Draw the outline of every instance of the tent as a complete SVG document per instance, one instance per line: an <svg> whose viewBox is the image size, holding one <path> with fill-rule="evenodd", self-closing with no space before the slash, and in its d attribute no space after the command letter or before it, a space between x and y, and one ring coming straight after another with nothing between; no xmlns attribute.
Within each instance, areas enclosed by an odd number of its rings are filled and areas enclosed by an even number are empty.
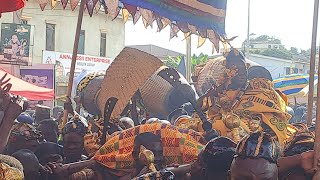
<svg viewBox="0 0 320 180"><path fill-rule="evenodd" d="M28 99L29 100L53 100L54 98L54 90L52 89L45 88L34 85L20 79L6 72L6 71L0 68L0 77L2 77L7 73L7 75L6 79L10 78L11 80L8 82L12 84L11 90L10 88L10 93L17 95L19 95Z"/></svg>

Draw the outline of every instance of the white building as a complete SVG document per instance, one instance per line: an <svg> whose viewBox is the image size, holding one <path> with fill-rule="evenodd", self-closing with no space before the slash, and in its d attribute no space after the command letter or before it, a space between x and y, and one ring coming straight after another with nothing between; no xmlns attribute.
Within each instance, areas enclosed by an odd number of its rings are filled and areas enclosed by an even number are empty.
<svg viewBox="0 0 320 180"><path fill-rule="evenodd" d="M309 73L310 65L309 63L299 61L289 60L265 56L254 54L250 54L249 59L254 62L259 64L269 70L271 74L273 79L285 76L285 75L294 74L307 74Z"/></svg>
<svg viewBox="0 0 320 180"><path fill-rule="evenodd" d="M49 1L45 10L42 12L37 1L27 1L26 6L22 11L22 24L31 24L30 55L32 59L32 64L37 64L42 63L42 51L46 50L67 53L72 53L79 7L73 12L68 5L64 11L59 1L56 8L52 10ZM87 55L111 58L115 58L125 45L125 26L123 20L119 18L112 21L104 12L100 11L100 12L90 17L88 13L84 12L83 20L78 53ZM4 13L0 19L0 23L13 23L14 13ZM19 73L19 67L17 66L13 67L9 65L0 64L1 67L14 74Z"/></svg>

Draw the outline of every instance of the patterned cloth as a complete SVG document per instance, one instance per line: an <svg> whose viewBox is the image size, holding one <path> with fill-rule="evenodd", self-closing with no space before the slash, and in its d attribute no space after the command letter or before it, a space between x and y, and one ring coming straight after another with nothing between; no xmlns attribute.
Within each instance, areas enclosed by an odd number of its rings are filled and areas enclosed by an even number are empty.
<svg viewBox="0 0 320 180"><path fill-rule="evenodd" d="M21 138L22 138L25 140L35 140L35 139L39 140L43 140L43 137L39 131L33 126L29 124L25 123L17 123L13 125L9 139L10 142L15 142Z"/></svg>
<svg viewBox="0 0 320 180"><path fill-rule="evenodd" d="M142 133L150 132L160 136L162 144L163 150L164 161L164 165L174 164L184 164L193 162L197 158L198 154L204 146L206 142L202 136L198 133L194 131L190 130L180 129L174 126L166 124L156 123L154 124L147 124L128 129L118 133L113 134L109 139L100 149L96 154L94 158L97 162L112 170L119 170L123 172L131 172L135 167L135 162L132 153L134 146L134 141L136 136Z"/></svg>
<svg viewBox="0 0 320 180"><path fill-rule="evenodd" d="M283 147L286 139L292 134L295 130L291 128L288 131L287 122L292 116L286 112L286 103L283 99L272 87L271 81L266 79L258 78L249 81L249 85L243 96L240 99L240 101L236 107L231 111L240 118L241 122L240 121L239 133L241 138L252 132L258 131L262 131L269 132L277 137L281 146ZM234 140L232 136L232 130L227 127L225 123L222 119L223 110L215 109L209 97L204 100L203 106L207 106L209 119L213 122L213 128L217 130L220 135L223 136L229 137ZM228 97L234 97L235 91L230 91L226 93Z"/></svg>
<svg viewBox="0 0 320 180"><path fill-rule="evenodd" d="M85 135L87 132L87 128L83 122L82 124L82 122L79 118L75 117L73 119L66 124L65 125L62 130L62 135L69 134L67 133L73 132L77 133L82 136L86 136Z"/></svg>

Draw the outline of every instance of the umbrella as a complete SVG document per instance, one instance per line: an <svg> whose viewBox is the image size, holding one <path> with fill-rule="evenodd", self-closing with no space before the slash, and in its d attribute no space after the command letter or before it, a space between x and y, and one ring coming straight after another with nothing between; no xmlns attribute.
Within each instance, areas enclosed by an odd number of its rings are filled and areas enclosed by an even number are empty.
<svg viewBox="0 0 320 180"><path fill-rule="evenodd" d="M186 0L110 0L81 0L78 18L71 64L69 80L67 92L67 96L70 97L72 89L75 65L78 47L80 32L85 4L89 14L91 17L95 8L98 10L102 6L108 16L114 19L120 15L120 10L125 23L131 14L134 24L142 17L145 27L152 26L155 21L159 31L160 31L170 24L171 31L170 32L170 38L176 37L178 32L182 31L187 39L191 34L199 35L198 44L199 47L204 44L205 40L208 39L212 42L214 49L219 50L219 42L222 41L227 43L225 31L225 21L227 0L192 0L194 1ZM48 0L37 0L42 10L44 10L46 5L48 4ZM70 0L71 9L74 10L79 3L79 0ZM69 0L60 0L64 8L65 8ZM56 5L56 0L51 0L51 5L53 9ZM65 110L64 122L65 124L67 117L67 113ZM101 3L97 5L98 1Z"/></svg>
<svg viewBox="0 0 320 180"><path fill-rule="evenodd" d="M1 13L12 12L16 11L24 7L25 5L25 0L1 0L0 3L0 16L1 18Z"/></svg>
<svg viewBox="0 0 320 180"><path fill-rule="evenodd" d="M284 77L276 79L273 81L274 87L282 92L288 96L303 96L308 92L304 92L307 90L302 90L309 86L309 75L295 74L292 75L288 75ZM317 79L317 76L314 78Z"/></svg>

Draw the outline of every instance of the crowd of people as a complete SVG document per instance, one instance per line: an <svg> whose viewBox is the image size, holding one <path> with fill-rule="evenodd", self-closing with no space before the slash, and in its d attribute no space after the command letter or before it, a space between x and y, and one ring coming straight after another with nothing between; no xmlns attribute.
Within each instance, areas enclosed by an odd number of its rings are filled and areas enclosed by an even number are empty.
<svg viewBox="0 0 320 180"><path fill-rule="evenodd" d="M115 119L108 119L113 111L107 111L112 105L112 100L106 102L104 118L95 115L85 116L81 111L81 98L77 97L74 102L69 98L62 108L58 106L52 109L42 105L37 105L34 110L27 110L23 99L10 95L8 88L2 88L5 83L1 83L0 98L0 151L0 179L22 179L29 180L46 179L50 180L77 179L118 179L122 180L133 179L141 180L158 179L170 180L174 179L259 180L310 180L318 169L313 166L314 156L314 124L308 126L305 121L306 109L303 105L290 107L285 95L278 91L274 90L268 77L258 77L246 73L243 89L241 82L244 78L236 77L241 73L233 73L235 64L221 70L226 74L219 74L219 79L215 80L215 85L210 84L205 93L199 98L196 105L191 101L183 104L164 118L146 116L141 113L123 113ZM223 62L230 57L216 60ZM239 58L236 52L231 58ZM227 63L215 63L225 67ZM64 122L64 113L68 115ZM240 68L246 68L241 66L236 64ZM223 87L223 91L217 92Z"/></svg>

